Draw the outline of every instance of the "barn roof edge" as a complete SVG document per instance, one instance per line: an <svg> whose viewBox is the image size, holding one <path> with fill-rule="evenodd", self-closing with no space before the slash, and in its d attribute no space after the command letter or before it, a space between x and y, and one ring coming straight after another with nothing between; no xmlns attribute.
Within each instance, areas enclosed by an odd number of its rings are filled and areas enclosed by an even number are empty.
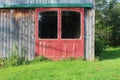
<svg viewBox="0 0 120 80"><path fill-rule="evenodd" d="M42 8L47 7L49 8L50 7L79 7L88 8L92 8L93 6L93 4L91 3L73 3L69 4L71 3L67 4L66 3L64 4L26 4L12 5L6 5L4 4L0 5L0 8L33 8L44 7Z"/></svg>

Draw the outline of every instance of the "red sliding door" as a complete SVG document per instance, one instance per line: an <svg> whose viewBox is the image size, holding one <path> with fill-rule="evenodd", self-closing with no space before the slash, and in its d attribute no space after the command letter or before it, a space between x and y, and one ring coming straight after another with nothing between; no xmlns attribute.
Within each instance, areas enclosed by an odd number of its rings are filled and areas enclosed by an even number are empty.
<svg viewBox="0 0 120 80"><path fill-rule="evenodd" d="M36 51L36 55L39 56L44 56L51 59L55 60L67 58L71 57L76 58L80 57L84 57L84 9L82 8L37 8L36 11L36 29L35 27L36 35L35 34L36 42L36 46L35 44Z"/></svg>

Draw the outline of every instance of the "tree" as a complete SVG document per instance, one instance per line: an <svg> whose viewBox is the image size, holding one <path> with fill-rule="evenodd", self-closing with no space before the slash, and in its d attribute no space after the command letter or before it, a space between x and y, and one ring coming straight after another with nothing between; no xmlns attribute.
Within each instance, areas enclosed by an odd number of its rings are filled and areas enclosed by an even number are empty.
<svg viewBox="0 0 120 80"><path fill-rule="evenodd" d="M111 19L111 24L112 22L111 26L112 24L112 31L111 42L113 46L120 46L120 3L117 3L112 10L111 17L110 15Z"/></svg>
<svg viewBox="0 0 120 80"><path fill-rule="evenodd" d="M100 56L100 52L101 54L103 50L104 51L106 45L113 45L111 46L116 45L114 46L119 45L120 45L120 21L119 23L120 19L120 3L117 2L117 0L110 0L108 3L108 0L95 0L96 2L96 14L95 18L96 22L95 33L96 34L95 38L96 36L95 41L95 54L96 56Z"/></svg>
<svg viewBox="0 0 120 80"><path fill-rule="evenodd" d="M110 19L109 13L107 13L109 9L108 10L109 6L108 8L109 4L110 3L106 1L108 0L96 0L96 18L95 16L96 20L96 39L99 39L103 42L107 44L110 43L109 38L110 40L111 32L111 28L108 24L108 23Z"/></svg>
<svg viewBox="0 0 120 80"><path fill-rule="evenodd" d="M117 2L117 0L110 0L108 3L108 0L96 0L96 38L97 38L103 41L107 44L112 45L120 45L120 21L119 23L120 19L120 3Z"/></svg>

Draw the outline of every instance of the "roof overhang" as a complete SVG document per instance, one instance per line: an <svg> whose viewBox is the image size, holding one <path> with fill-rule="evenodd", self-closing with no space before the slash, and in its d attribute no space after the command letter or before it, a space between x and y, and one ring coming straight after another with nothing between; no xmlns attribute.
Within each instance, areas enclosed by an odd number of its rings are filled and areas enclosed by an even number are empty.
<svg viewBox="0 0 120 80"><path fill-rule="evenodd" d="M34 8L43 7L44 8L49 7L47 8L54 7L77 7L88 8L92 8L93 6L93 4L91 3L70 3L72 4L68 3L64 3L66 4L25 4L11 5L0 5L0 8Z"/></svg>

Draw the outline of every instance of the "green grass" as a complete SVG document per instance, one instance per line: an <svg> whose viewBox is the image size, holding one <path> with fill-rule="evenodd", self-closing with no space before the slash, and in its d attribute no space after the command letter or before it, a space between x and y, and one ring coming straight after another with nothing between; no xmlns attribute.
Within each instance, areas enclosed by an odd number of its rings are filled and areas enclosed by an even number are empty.
<svg viewBox="0 0 120 80"><path fill-rule="evenodd" d="M82 60L64 61L54 61L56 62L49 61L43 62L33 63L29 65L24 65L15 67L1 68L0 71L0 80L120 80L120 48L109 48L101 55L100 59L102 60L97 60L93 62L84 61Z"/></svg>

